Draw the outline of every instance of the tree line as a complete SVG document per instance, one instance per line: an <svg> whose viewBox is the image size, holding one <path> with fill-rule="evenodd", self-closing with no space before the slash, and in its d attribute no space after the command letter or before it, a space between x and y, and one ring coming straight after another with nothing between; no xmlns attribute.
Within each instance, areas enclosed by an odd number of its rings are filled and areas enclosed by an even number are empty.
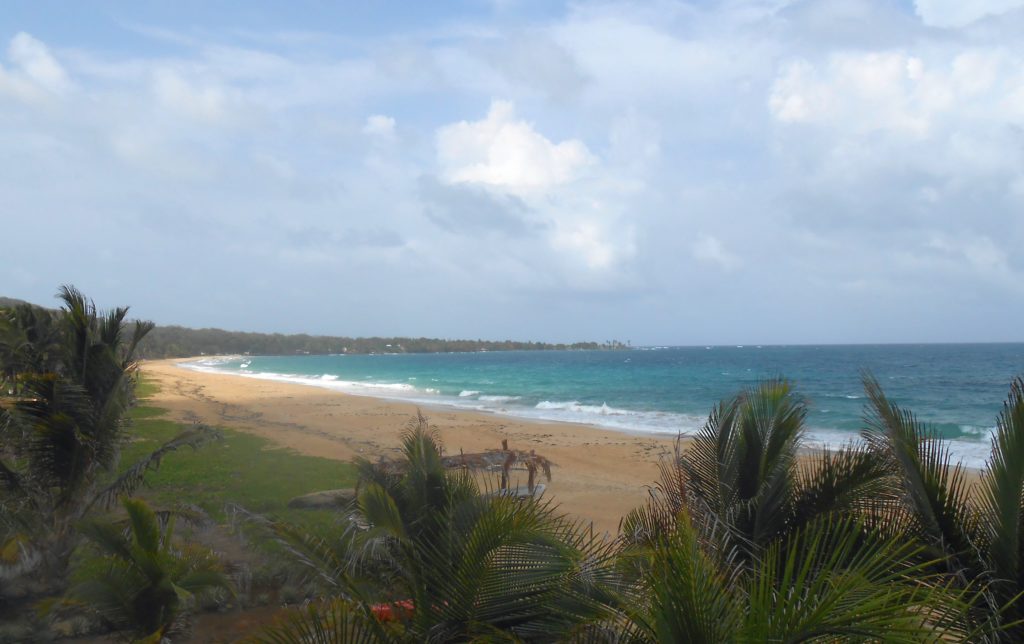
<svg viewBox="0 0 1024 644"><path fill-rule="evenodd" d="M169 358L202 355L226 355L245 354L258 355L414 353L439 353L493 351L592 350L624 350L628 346L618 341L563 343L552 343L506 340L502 341L393 337L365 337L361 338L296 334L291 335L228 331L219 329L195 329L178 326L156 326L139 347L140 358Z"/></svg>
<svg viewBox="0 0 1024 644"><path fill-rule="evenodd" d="M495 351L604 350L620 350L629 348L627 344L614 340L598 342L552 343L530 341L393 337L356 337L244 332L210 328L197 329L174 325L154 325L152 329L142 340L136 350L138 359L154 359L188 357L202 355L303 355L406 353L443 353ZM57 312L14 299L0 297L0 311L26 306L48 311L53 315Z"/></svg>

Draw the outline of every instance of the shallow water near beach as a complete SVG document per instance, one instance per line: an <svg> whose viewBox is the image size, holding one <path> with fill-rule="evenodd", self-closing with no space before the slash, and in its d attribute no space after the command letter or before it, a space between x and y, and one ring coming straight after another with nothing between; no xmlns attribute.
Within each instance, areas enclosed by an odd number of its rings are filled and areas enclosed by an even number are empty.
<svg viewBox="0 0 1024 644"><path fill-rule="evenodd" d="M808 440L810 446L835 446L857 437L864 426L865 401L860 378L863 370L871 371L892 399L908 408L950 440L954 456L972 468L983 465L990 449L990 436L1013 377L1024 372L1024 344L965 344L957 345L761 346L661 347L618 351L587 351L241 357L200 360L188 364L191 368L311 385L357 394L499 413L526 418L587 423L623 431L666 434L691 434L701 427L713 403L767 377L789 378L810 404Z"/></svg>

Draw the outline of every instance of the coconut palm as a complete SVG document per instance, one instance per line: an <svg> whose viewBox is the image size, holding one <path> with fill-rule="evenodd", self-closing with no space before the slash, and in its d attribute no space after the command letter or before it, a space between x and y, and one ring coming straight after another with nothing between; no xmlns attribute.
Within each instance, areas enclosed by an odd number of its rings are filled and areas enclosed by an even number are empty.
<svg viewBox="0 0 1024 644"><path fill-rule="evenodd" d="M0 579L37 569L57 586L62 585L70 557L78 541L76 526L93 508L110 506L120 496L134 492L147 470L158 465L165 454L185 446L196 446L217 436L213 430L200 426L190 428L115 477L122 443L127 439L127 412L134 399L134 351L153 324L135 321L129 336L126 307L102 313L76 289L67 285L59 292L64 305L55 323L59 331L57 358L26 363L30 368L50 371L19 371L20 392L1 428L3 441L0 450L0 504L4 517L0 524L0 551L11 554L0 563ZM26 355L51 355L51 348L43 352L33 348L22 351Z"/></svg>
<svg viewBox="0 0 1024 644"><path fill-rule="evenodd" d="M797 458L803 443L807 405L785 380L768 380L714 406L707 422L684 450L678 442L674 459L662 463L661 479L652 491L651 502L624 518L620 531L625 540L641 544L675 529L676 519L684 508L696 519L697 526L714 526L724 548L744 559L753 559L760 549L824 516L854 511L870 501L889 494L885 469L866 448L850 445L832 452L822 451Z"/></svg>
<svg viewBox="0 0 1024 644"><path fill-rule="evenodd" d="M548 502L484 493L466 470L447 471L442 464L440 444L421 415L403 438L404 468L382 468L362 461L360 489L350 528L337 548L304 540L297 543L305 561L333 586L333 593L345 600L317 609L265 636L267 641L304 641L308 628L358 628L357 632L407 641L466 641L476 637L517 638L538 641L553 641L582 621L604 613L607 596L602 581L610 577L610 548L558 514ZM385 632L366 619L391 618L399 627ZM325 639L310 641L356 641Z"/></svg>
<svg viewBox="0 0 1024 644"><path fill-rule="evenodd" d="M0 395L16 395L19 389L18 376L22 373L44 373L56 371L61 353L60 336L60 327L57 316L52 311L28 304L21 304L9 309L0 310Z"/></svg>
<svg viewBox="0 0 1024 644"><path fill-rule="evenodd" d="M218 589L230 592L231 588L219 562L210 550L191 544L177 544L173 538L175 517L172 512L162 524L155 512L142 500L124 499L123 506L127 514L127 529L121 522L89 521L82 525L82 532L101 554L98 560L86 559L81 566L88 571L84 580L72 587L69 593L69 599L96 612L102 619L114 628L126 630L149 641L159 642L169 633L182 627L182 617L197 597Z"/></svg>
<svg viewBox="0 0 1024 644"><path fill-rule="evenodd" d="M705 540L707 530L695 526L684 508L677 518L674 530L658 538L639 558L643 572L615 620L587 626L576 639L582 642L803 642L880 641L893 642L962 641L965 637L963 616L971 596L953 586L948 577L932 570L929 562L919 560L919 547L869 529L855 519L819 519L762 548L754 559L743 560L722 551L722 542Z"/></svg>
<svg viewBox="0 0 1024 644"><path fill-rule="evenodd" d="M954 590L946 570L934 570L945 554L924 552L924 547L872 527L876 508L894 500L891 472L871 449L851 444L835 451L798 455L802 445L807 406L785 381L771 379L718 404L690 446L677 442L675 457L664 462L648 503L625 517L619 530L623 547L620 557L626 577L633 582L612 641L783 641L811 639L866 639L888 633L887 640L920 641L936 633L956 639L968 627L962 618L974 595L958 585Z"/></svg>
<svg viewBox="0 0 1024 644"><path fill-rule="evenodd" d="M949 448L935 430L889 399L873 376L865 375L864 384L871 406L864 437L878 460L885 465L897 482L895 503L881 507L882 517L891 531L914 538L929 548L930 555L945 557L947 570L959 577L963 585L974 584L985 591L975 618L990 638L1017 641L1024 636L1024 606L1019 599L1024 591L1024 437L1024 379L1015 379L997 421L991 454L975 489L970 487L964 465L953 462Z"/></svg>

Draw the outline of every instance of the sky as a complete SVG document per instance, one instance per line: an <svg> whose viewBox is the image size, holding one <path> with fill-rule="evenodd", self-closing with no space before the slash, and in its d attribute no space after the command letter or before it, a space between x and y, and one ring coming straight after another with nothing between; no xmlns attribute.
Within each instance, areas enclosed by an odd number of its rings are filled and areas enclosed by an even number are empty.
<svg viewBox="0 0 1024 644"><path fill-rule="evenodd" d="M641 345L1024 341L1024 0L752 0L566 3L507 0L448 2L76 2L7 0L0 19L0 294L52 305L58 285L72 282L103 307L130 305L134 315L161 323L255 331L566 341L615 339Z"/></svg>

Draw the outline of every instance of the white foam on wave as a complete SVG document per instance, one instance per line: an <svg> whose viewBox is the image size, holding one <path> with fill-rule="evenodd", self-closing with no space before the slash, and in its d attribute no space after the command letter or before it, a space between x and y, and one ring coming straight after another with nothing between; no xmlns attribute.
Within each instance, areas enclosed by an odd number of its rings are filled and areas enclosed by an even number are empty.
<svg viewBox="0 0 1024 644"><path fill-rule="evenodd" d="M960 462L964 467L978 469L984 467L991 454L991 442L987 439L994 428L988 429L980 427L964 426L960 428L967 433L978 436L979 440L961 440L953 439L947 441L954 464ZM829 449L833 450L852 444L862 444L863 440L858 433L840 430L823 428L810 428L804 435L804 447L811 449Z"/></svg>
<svg viewBox="0 0 1024 644"><path fill-rule="evenodd" d="M342 380L331 374L307 376L269 372L246 372L217 368L241 357L219 357L178 364L182 367L199 371L309 385L355 395L381 397L431 405L494 413L533 420L567 422L596 426L629 433L672 435L692 435L704 425L707 416L669 412L628 410L606 405L584 404L577 400L561 401L544 400L531 407L520 403L521 396L495 395L481 395L475 390L464 390L457 396L441 396L437 388L418 389L410 384ZM960 431L969 436L977 436L977 440L963 439L948 441L953 459L970 468L982 468L991 454L990 437L995 427L960 425ZM834 449L862 439L854 432L824 428L811 428L805 433L806 447L813 449Z"/></svg>
<svg viewBox="0 0 1024 644"><path fill-rule="evenodd" d="M549 410L566 410L579 413L592 414L598 414L604 416L620 416L635 415L643 412L638 412L610 407L605 403L599 406L595 405L585 405L575 401L562 402L556 401L541 401L535 407L536 409Z"/></svg>
<svg viewBox="0 0 1024 644"><path fill-rule="evenodd" d="M972 425L959 425L959 430L965 434L977 436L992 436L997 430L997 426L992 426L988 427Z"/></svg>
<svg viewBox="0 0 1024 644"><path fill-rule="evenodd" d="M705 418L701 416L670 412L629 410L612 407L604 403L600 405L585 404L575 401L542 401L531 408L520 408L513 415L542 420L566 422L594 425L609 429L631 433L667 434L675 435L680 433L686 435L693 434L703 426Z"/></svg>
<svg viewBox="0 0 1024 644"><path fill-rule="evenodd" d="M177 366L196 371L215 373L230 373L218 368L225 364L239 359L239 356L220 356L213 358L207 358L186 362L177 363Z"/></svg>

